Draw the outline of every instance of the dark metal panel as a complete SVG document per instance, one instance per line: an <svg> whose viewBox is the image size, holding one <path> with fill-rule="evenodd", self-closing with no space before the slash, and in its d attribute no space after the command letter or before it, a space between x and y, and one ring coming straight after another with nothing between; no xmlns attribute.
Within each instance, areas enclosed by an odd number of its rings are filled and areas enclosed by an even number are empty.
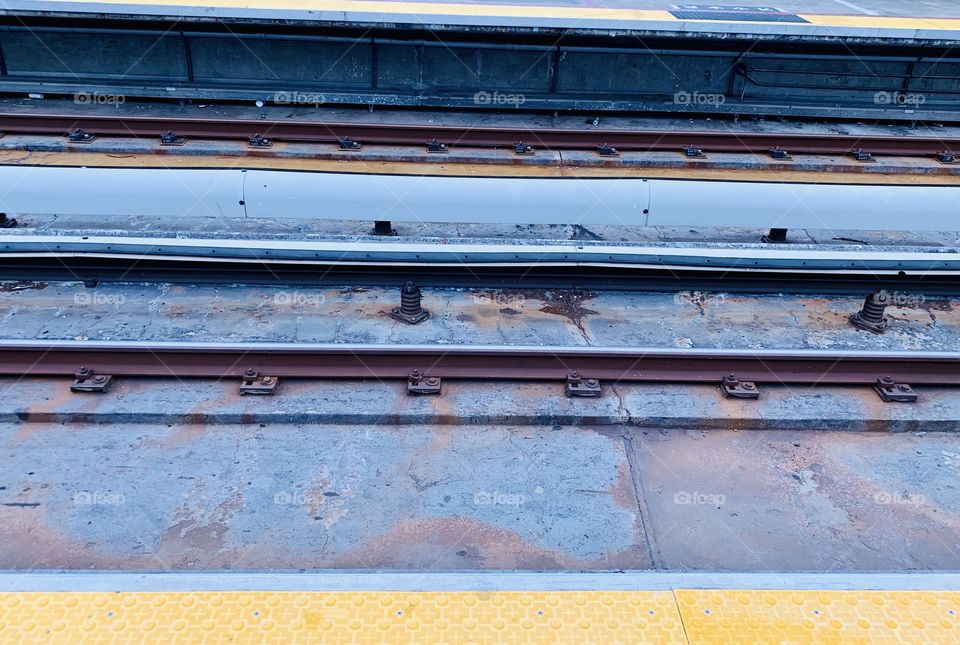
<svg viewBox="0 0 960 645"><path fill-rule="evenodd" d="M377 87L382 89L416 91L423 89L421 78L420 48L415 45L378 42L375 46L377 61Z"/></svg>
<svg viewBox="0 0 960 645"><path fill-rule="evenodd" d="M156 25L129 26L93 20L67 29L58 23L31 25L0 24L0 44L8 69L0 91L72 94L77 91L125 94L126 98L147 97L272 101L277 92L306 92L306 102L326 103L602 111L645 111L935 120L953 120L951 113L960 114L960 62L945 50L904 47L860 47L731 41L648 41L612 36L601 41L567 33L561 37L500 34L435 33L397 29L363 30L271 26L256 32L249 26L195 28L185 34L175 28L158 32ZM505 96L477 101L478 91Z"/></svg>
<svg viewBox="0 0 960 645"><path fill-rule="evenodd" d="M925 93L925 102L936 101L951 101L960 106L960 60L954 59L921 59L914 66L905 91Z"/></svg>
<svg viewBox="0 0 960 645"><path fill-rule="evenodd" d="M321 39L263 38L231 35L219 37L190 37L194 75L197 82L220 84L254 81L270 82L297 89L320 89L328 87L366 88L370 86L371 55L369 45L360 40Z"/></svg>
<svg viewBox="0 0 960 645"><path fill-rule="evenodd" d="M12 29L1 33L8 75L26 77L85 79L162 80L179 81L188 79L187 64L178 34L151 33L97 32L48 30Z"/></svg>
<svg viewBox="0 0 960 645"><path fill-rule="evenodd" d="M481 73L481 55L478 49L465 47L437 47L424 45L421 49L422 53L422 75L424 87L435 89L473 90L482 86Z"/></svg>
<svg viewBox="0 0 960 645"><path fill-rule="evenodd" d="M550 89L549 49L545 48L539 50L489 49L481 52L480 60L479 79L482 85L481 89L500 89L510 92L544 92Z"/></svg>
<svg viewBox="0 0 960 645"><path fill-rule="evenodd" d="M746 101L767 101L786 100L797 103L823 103L875 105L882 108L901 107L919 109L926 104L955 105L960 93L960 63L953 61L933 61L918 63L909 58L850 56L813 57L761 55L748 55L738 70L745 80L741 95Z"/></svg>
<svg viewBox="0 0 960 645"><path fill-rule="evenodd" d="M747 80L746 97L793 97L801 99L829 96L839 99L858 97L859 93L870 93L866 100L872 100L872 93L899 90L910 69L907 61L881 61L855 58L825 61L814 58L779 58L752 56L745 59L742 70Z"/></svg>
<svg viewBox="0 0 960 645"><path fill-rule="evenodd" d="M549 91L549 49L521 49L480 47L454 44L431 44L423 46L422 73L425 85L435 89L457 91L502 91L510 93L529 91Z"/></svg>
<svg viewBox="0 0 960 645"><path fill-rule="evenodd" d="M729 83L728 77L736 62L736 54L730 53L694 56L679 52L638 51L634 53L611 53L600 50L590 51L564 48L561 53L557 93L608 93L618 95L672 95L677 92L698 92L702 94L722 94Z"/></svg>
<svg viewBox="0 0 960 645"><path fill-rule="evenodd" d="M378 66L377 87L398 90L468 92L479 91L513 93L550 91L550 47L498 48L476 44L407 42L393 41L378 44Z"/></svg>

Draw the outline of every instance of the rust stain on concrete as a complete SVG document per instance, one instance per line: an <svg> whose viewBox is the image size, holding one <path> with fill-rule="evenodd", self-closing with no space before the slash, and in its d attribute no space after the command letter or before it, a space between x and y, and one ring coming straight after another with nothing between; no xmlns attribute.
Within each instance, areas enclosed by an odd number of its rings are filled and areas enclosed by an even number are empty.
<svg viewBox="0 0 960 645"><path fill-rule="evenodd" d="M244 505L243 494L238 490L234 490L226 499L209 511L201 506L190 506L188 501L181 505L174 517L174 523L162 532L156 557L177 567L189 567L223 550L225 537L230 521Z"/></svg>
<svg viewBox="0 0 960 645"><path fill-rule="evenodd" d="M539 310L543 312L567 318L586 336L586 331L583 325L583 320L586 316L598 314L598 311L584 307L583 303L596 298L597 294L589 291L569 290L531 290L524 292L530 297L538 299L545 303Z"/></svg>
<svg viewBox="0 0 960 645"><path fill-rule="evenodd" d="M553 569L575 567L579 564L558 553L529 544L514 532L494 527L474 519L459 517L443 517L409 521L398 521L390 532L372 539L348 553L335 559L329 566L336 568L364 567L446 569Z"/></svg>

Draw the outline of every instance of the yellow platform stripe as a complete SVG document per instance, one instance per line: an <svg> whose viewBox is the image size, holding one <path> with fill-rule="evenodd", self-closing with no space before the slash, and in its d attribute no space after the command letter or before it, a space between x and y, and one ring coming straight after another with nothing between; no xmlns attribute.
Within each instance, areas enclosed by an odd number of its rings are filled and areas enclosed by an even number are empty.
<svg viewBox="0 0 960 645"><path fill-rule="evenodd" d="M783 644L832 643L847 645L881 645L886 643L937 644L960 644L960 592L865 591L751 591L677 590L676 594L683 621L690 643L702 644L755 643L775 642Z"/></svg>
<svg viewBox="0 0 960 645"><path fill-rule="evenodd" d="M256 592L146 593L28 593L0 595L0 643L159 643L280 643L286 645L303 642L354 643L449 643L457 645L507 643L647 643L683 644L686 640L672 592L449 593L375 592L337 593Z"/></svg>
<svg viewBox="0 0 960 645"><path fill-rule="evenodd" d="M871 29L902 29L925 30L960 30L960 19L911 17L857 16L823 15L815 15L799 14L812 25L819 26Z"/></svg>
<svg viewBox="0 0 960 645"><path fill-rule="evenodd" d="M960 592L810 591L679 590L675 592L420 592L240 592L0 593L0 643L284 643L319 642L342 643L440 643L463 644L526 643L669 644L834 643L846 645L896 643L959 643L960 635Z"/></svg>
<svg viewBox="0 0 960 645"><path fill-rule="evenodd" d="M314 11L368 13L386 13L427 17L434 14L458 16L537 18L561 18L583 20L618 20L632 22L657 21L682 22L719 22L706 20L679 20L666 10L646 9L620 9L601 7L542 6L518 4L451 3L439 2L391 2L368 0L95 0L61 0L67 2L108 5L112 4L231 9ZM960 30L960 19L928 17L903 17L801 14L809 23L790 23L791 27L817 26L879 29ZM733 21L723 20L724 24L750 23L751 21Z"/></svg>

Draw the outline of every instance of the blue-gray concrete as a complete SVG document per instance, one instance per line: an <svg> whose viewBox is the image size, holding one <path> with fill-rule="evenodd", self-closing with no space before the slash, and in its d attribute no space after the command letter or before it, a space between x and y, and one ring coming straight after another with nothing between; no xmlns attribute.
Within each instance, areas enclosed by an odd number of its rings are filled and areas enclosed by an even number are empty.
<svg viewBox="0 0 960 645"><path fill-rule="evenodd" d="M956 435L928 433L886 434L680 430L633 427L424 426L285 424L210 425L199 419L191 423L163 424L0 423L0 567L7 569L204 570L352 569L439 570L670 570L799 571L956 570L960 522L955 501L959 460Z"/></svg>

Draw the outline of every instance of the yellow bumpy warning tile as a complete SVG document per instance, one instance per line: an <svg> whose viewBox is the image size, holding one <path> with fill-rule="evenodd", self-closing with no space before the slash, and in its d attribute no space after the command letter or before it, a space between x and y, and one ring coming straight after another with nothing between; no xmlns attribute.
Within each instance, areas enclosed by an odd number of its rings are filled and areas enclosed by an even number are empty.
<svg viewBox="0 0 960 645"><path fill-rule="evenodd" d="M672 592L442 593L380 592L322 593L274 592L94 593L0 593L0 643L123 643L177 645L184 643L448 643L452 644L593 643L600 645L648 643L680 644L687 643Z"/></svg>
<svg viewBox="0 0 960 645"><path fill-rule="evenodd" d="M339 593L262 592L0 593L0 644L17 643L283 643L434 643L469 644L521 643L672 644L833 643L845 645L895 643L960 644L960 592L678 590L672 592L551 592L457 593L363 592Z"/></svg>
<svg viewBox="0 0 960 645"><path fill-rule="evenodd" d="M768 591L678 590L676 596L687 635L692 644L730 644L775 643L784 645L816 643L851 645L878 645L886 643L935 643L939 645L960 644L960 592L862 591Z"/></svg>

